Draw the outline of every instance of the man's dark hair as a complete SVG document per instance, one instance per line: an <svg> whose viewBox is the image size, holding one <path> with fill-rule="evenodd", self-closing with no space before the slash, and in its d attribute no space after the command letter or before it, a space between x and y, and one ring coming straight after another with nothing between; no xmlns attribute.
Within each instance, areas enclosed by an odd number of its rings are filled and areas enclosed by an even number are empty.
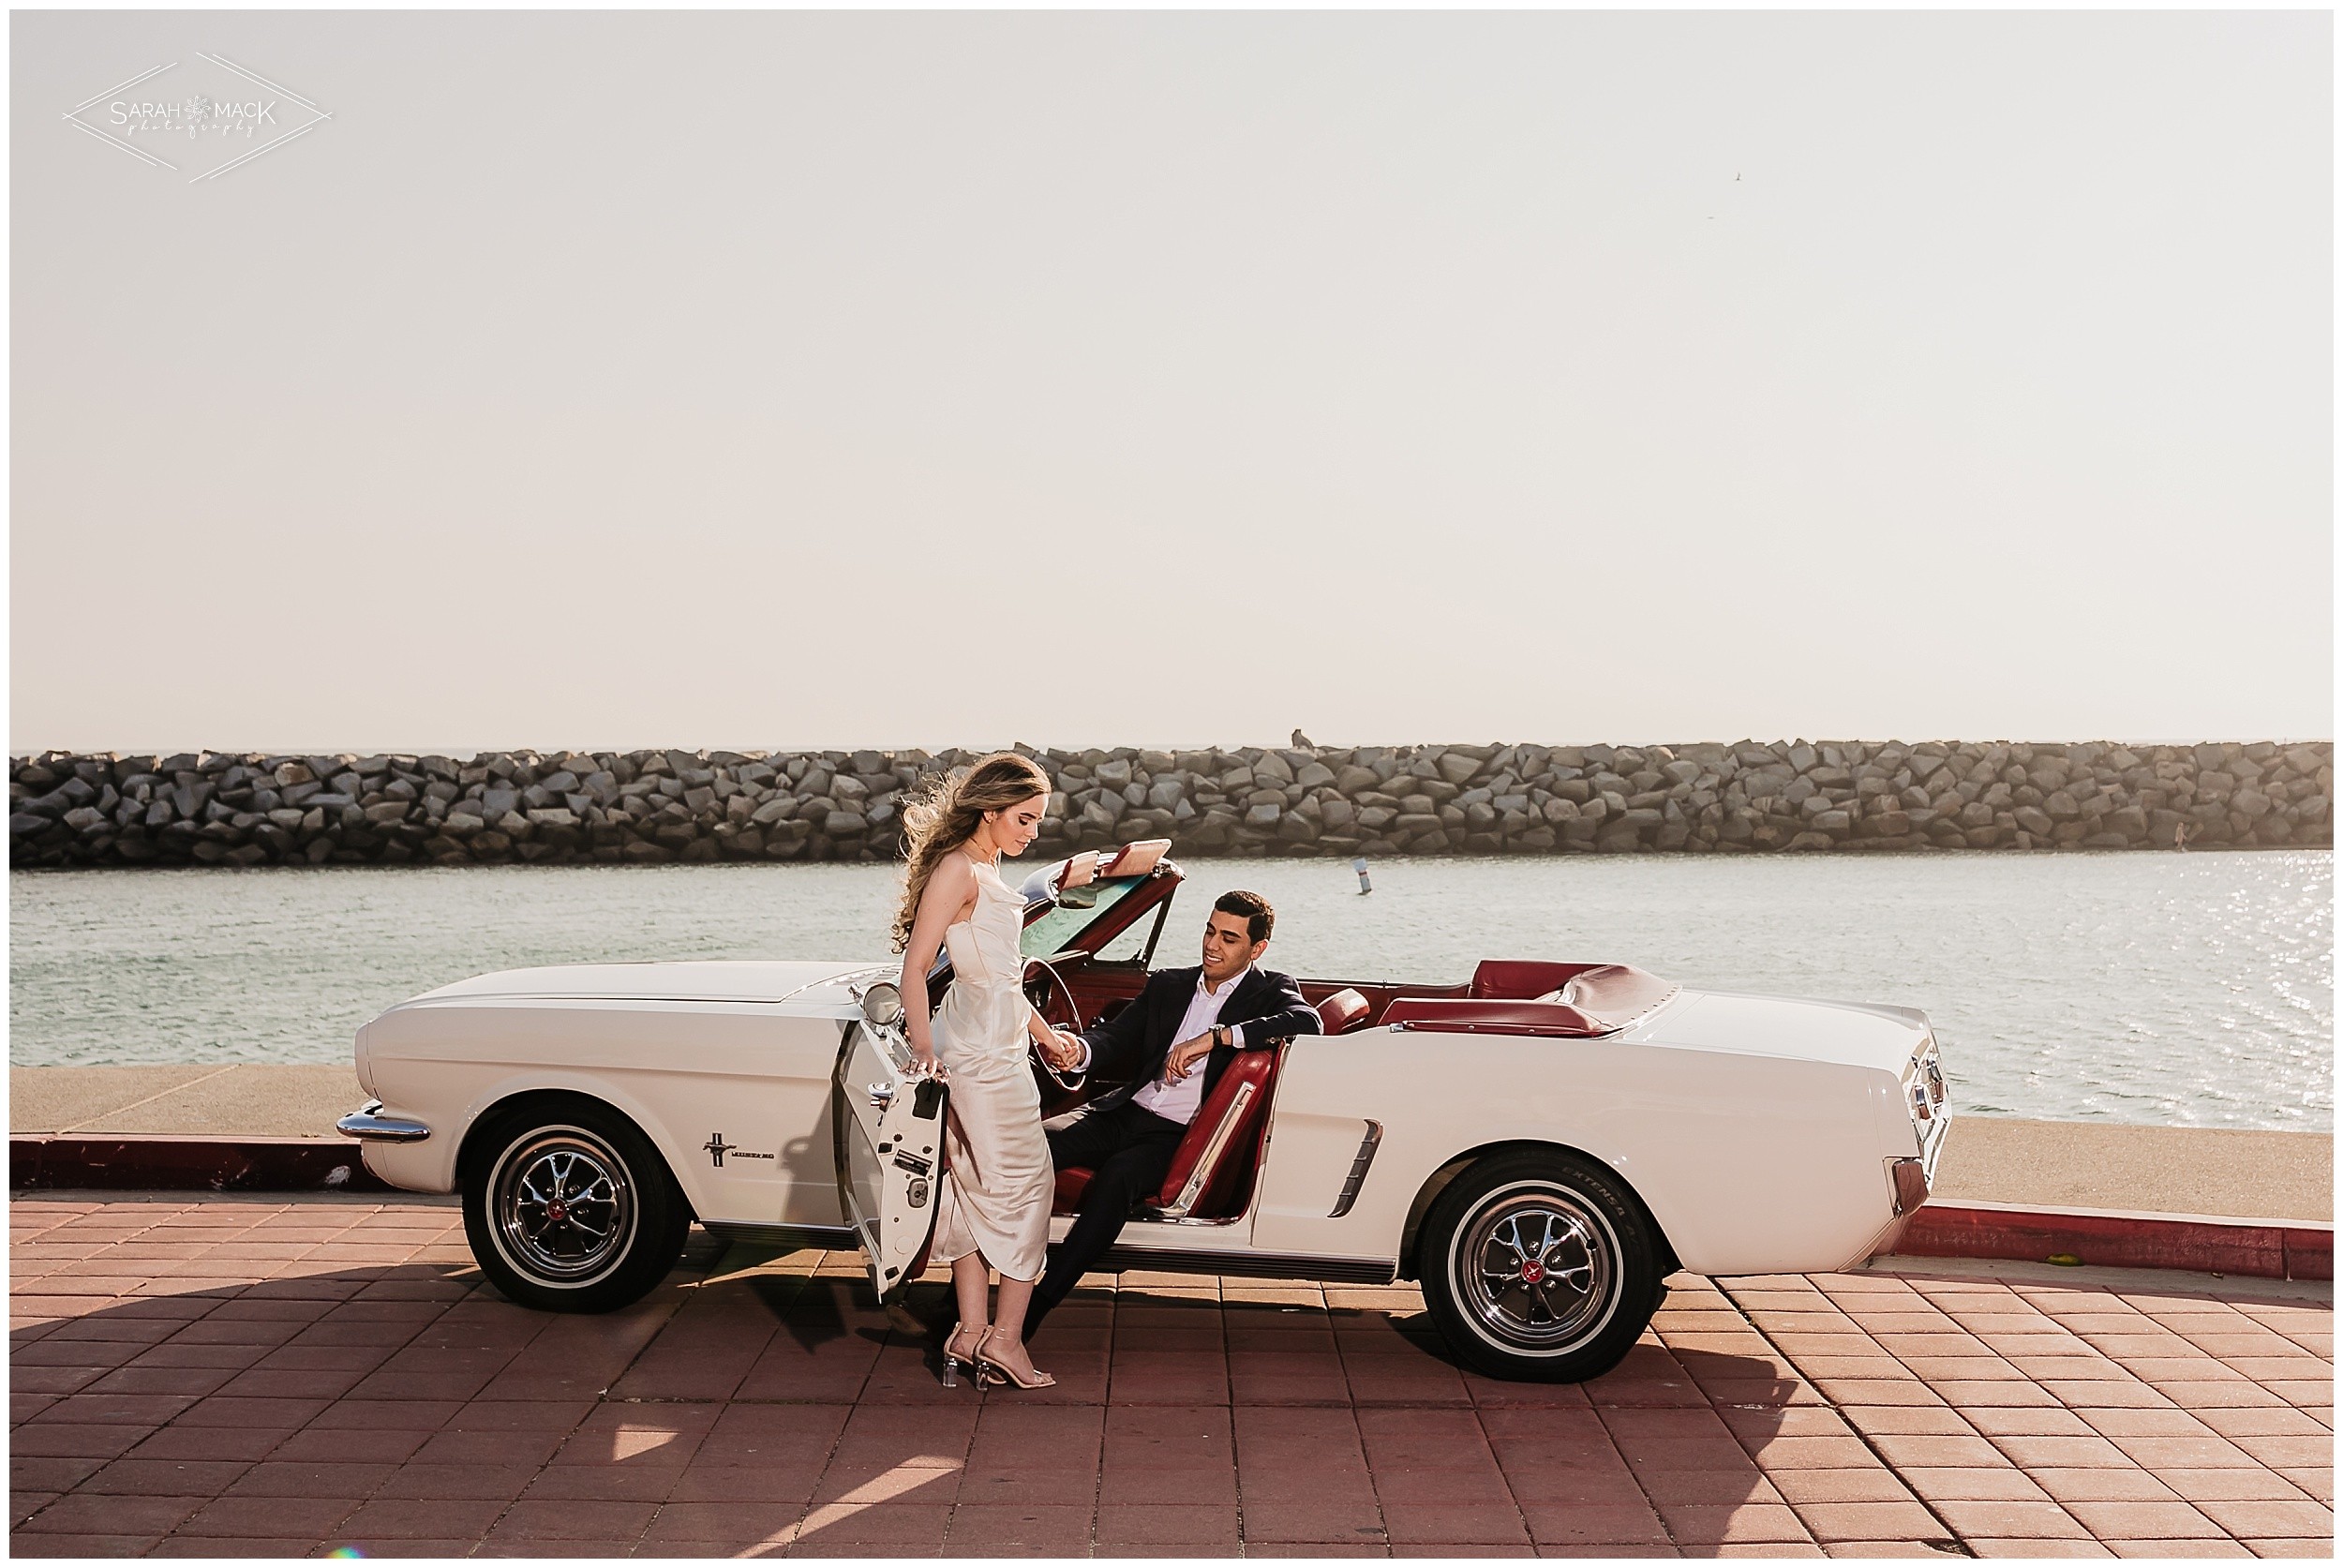
<svg viewBox="0 0 2343 1568"><path fill-rule="evenodd" d="M1246 890L1231 890L1220 895L1214 906L1215 910L1246 918L1248 934L1251 941L1257 944L1268 939L1274 927L1274 910L1268 902L1259 894Z"/></svg>

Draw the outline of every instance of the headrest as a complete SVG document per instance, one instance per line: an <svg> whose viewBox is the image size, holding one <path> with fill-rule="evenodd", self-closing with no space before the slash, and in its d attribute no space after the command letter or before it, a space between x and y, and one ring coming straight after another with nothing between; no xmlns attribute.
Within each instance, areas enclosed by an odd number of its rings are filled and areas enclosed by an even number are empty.
<svg viewBox="0 0 2343 1568"><path fill-rule="evenodd" d="M1365 1023L1373 1008L1366 996L1355 989L1346 988L1330 994L1318 1004L1316 1008L1323 1035L1340 1035Z"/></svg>

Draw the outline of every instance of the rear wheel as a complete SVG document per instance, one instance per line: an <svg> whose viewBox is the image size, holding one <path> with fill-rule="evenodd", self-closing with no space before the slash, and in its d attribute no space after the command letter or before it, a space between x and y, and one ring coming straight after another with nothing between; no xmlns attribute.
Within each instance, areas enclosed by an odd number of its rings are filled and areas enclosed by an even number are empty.
<svg viewBox="0 0 2343 1568"><path fill-rule="evenodd" d="M1426 1216L1422 1238L1422 1283L1427 1309L1457 1357L1485 1374L1516 1381L1575 1381L1598 1376L1616 1366L1648 1323L1662 1295L1662 1246L1639 1203L1615 1176L1584 1159L1556 1151L1524 1151L1484 1159L1450 1183Z"/></svg>
<svg viewBox="0 0 2343 1568"><path fill-rule="evenodd" d="M485 1275L509 1298L525 1307L566 1312L602 1312L630 1305L654 1288L679 1259L688 1232L690 1211L663 1157L634 1124L607 1106L581 1096L534 1100L500 1113L475 1134L463 1185L466 1229L470 1247Z"/></svg>

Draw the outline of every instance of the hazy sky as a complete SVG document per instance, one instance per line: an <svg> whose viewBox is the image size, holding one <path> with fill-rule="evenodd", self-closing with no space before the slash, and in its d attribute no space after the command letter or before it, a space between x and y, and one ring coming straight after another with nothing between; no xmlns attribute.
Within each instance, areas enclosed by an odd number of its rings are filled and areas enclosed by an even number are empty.
<svg viewBox="0 0 2343 1568"><path fill-rule="evenodd" d="M1539 739L2332 736L2332 46L2324 14L911 15L13 13L11 747L244 749L1036 744ZM200 51L240 62L335 112L319 129L212 182L149 167L60 121L91 94Z"/></svg>

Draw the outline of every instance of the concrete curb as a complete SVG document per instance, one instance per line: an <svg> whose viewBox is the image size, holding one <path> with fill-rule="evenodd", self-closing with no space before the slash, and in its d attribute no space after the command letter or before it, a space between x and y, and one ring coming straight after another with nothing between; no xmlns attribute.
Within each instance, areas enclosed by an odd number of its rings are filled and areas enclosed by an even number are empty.
<svg viewBox="0 0 2343 1568"><path fill-rule="evenodd" d="M341 1139L271 1137L196 1139L158 1135L12 1135L9 1152L10 1190L71 1188L167 1190L389 1192L395 1190L366 1170L357 1142Z"/></svg>
<svg viewBox="0 0 2343 1568"><path fill-rule="evenodd" d="M2097 1266L2166 1269L2285 1279L2332 1280L2333 1225L2319 1222L2068 1208L2052 1209L1978 1202L1931 1203L1916 1212L1893 1256L2077 1262Z"/></svg>

